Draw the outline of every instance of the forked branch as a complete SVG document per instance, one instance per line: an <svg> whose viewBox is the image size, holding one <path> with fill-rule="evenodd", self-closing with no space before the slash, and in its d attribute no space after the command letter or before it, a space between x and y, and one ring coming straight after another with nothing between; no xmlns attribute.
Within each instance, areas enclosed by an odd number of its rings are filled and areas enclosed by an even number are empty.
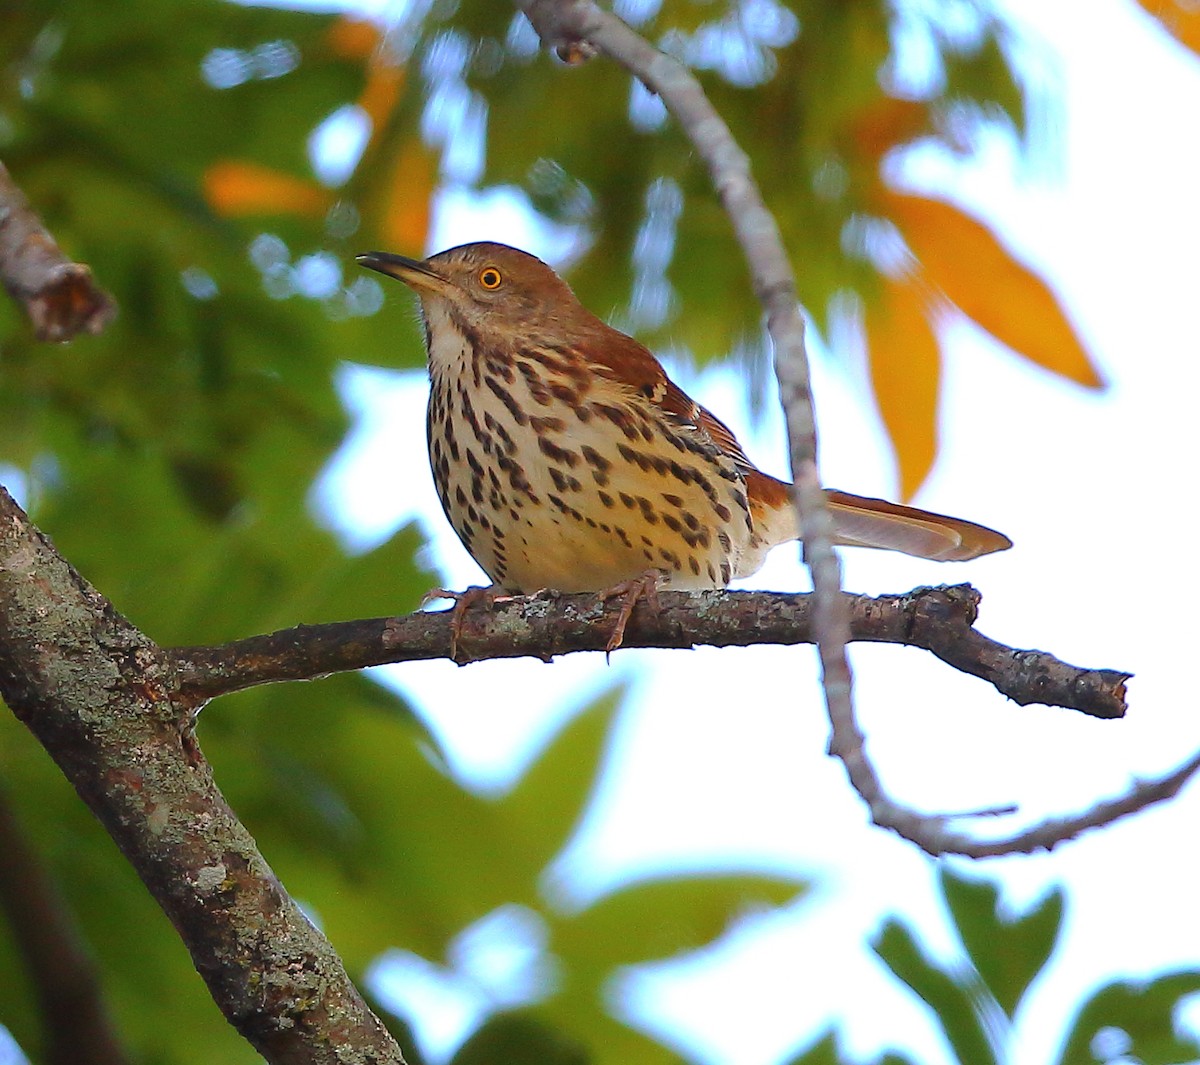
<svg viewBox="0 0 1200 1065"><path fill-rule="evenodd" d="M272 1065L403 1065L402 1053L377 1018L367 1008L332 947L288 895L221 794L192 736L179 725L187 716L177 704L167 657L76 573L0 487L0 697L33 732L122 851L175 926L224 1015Z"/></svg>

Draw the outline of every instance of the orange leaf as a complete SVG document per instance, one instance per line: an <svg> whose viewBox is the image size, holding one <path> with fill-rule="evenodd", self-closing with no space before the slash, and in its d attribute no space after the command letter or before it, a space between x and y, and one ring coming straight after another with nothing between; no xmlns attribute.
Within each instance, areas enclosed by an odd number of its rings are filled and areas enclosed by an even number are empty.
<svg viewBox="0 0 1200 1065"><path fill-rule="evenodd" d="M319 216L327 210L331 202L330 193L315 183L256 164L236 161L213 163L205 172L203 180L204 196L217 214L229 217L262 214L295 214L305 216Z"/></svg>
<svg viewBox="0 0 1200 1065"><path fill-rule="evenodd" d="M855 114L846 131L857 154L863 158L877 162L889 151L912 140L929 127L929 105L925 102L904 100L880 94Z"/></svg>
<svg viewBox="0 0 1200 1065"><path fill-rule="evenodd" d="M1192 0L1139 0L1142 7L1157 20L1175 37L1183 44L1194 52L1200 53L1200 10Z"/></svg>
<svg viewBox="0 0 1200 1065"><path fill-rule="evenodd" d="M378 26L369 21L344 15L336 20L328 31L328 39L331 47L335 54L348 59L362 59L370 57L380 44L381 36Z"/></svg>
<svg viewBox="0 0 1200 1065"><path fill-rule="evenodd" d="M378 131L394 107L404 81L404 68L392 61L389 51L381 46L383 38L379 28L371 21L344 16L336 20L327 35L333 52L344 58L363 61L366 68L366 80L358 104L371 119L374 132Z"/></svg>
<svg viewBox="0 0 1200 1065"><path fill-rule="evenodd" d="M433 153L415 136L400 149L394 162L393 173L382 229L388 248L422 256L429 227L431 203L437 180L437 163Z"/></svg>
<svg viewBox="0 0 1200 1065"><path fill-rule="evenodd" d="M381 128L395 105L404 81L404 68L380 62L371 63L364 87L359 99L359 105L371 119L373 134Z"/></svg>
<svg viewBox="0 0 1200 1065"><path fill-rule="evenodd" d="M927 301L919 283L911 278L884 278L880 296L867 307L864 318L872 386L884 425L895 449L900 477L902 499L911 499L932 469L938 446L937 405L941 372L941 361L937 339L929 321Z"/></svg>
<svg viewBox="0 0 1200 1065"><path fill-rule="evenodd" d="M1008 347L1035 364L1088 387L1099 388L1104 383L1059 302L1044 280L1025 264L1016 259L990 228L951 204L939 200L888 191L882 194L890 217L897 223L908 245L920 261L928 277L962 311Z"/></svg>

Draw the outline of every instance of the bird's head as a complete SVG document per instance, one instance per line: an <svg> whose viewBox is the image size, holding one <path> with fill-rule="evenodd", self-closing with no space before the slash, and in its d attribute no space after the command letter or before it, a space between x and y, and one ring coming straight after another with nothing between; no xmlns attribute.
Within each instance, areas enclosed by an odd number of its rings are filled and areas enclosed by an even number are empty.
<svg viewBox="0 0 1200 1065"><path fill-rule="evenodd" d="M427 324L435 320L440 312L465 324L495 332L509 329L523 333L552 324L563 326L585 311L565 282L546 264L534 256L509 246L490 241L456 246L422 261L380 251L361 254L355 258L361 265L404 282L419 296Z"/></svg>

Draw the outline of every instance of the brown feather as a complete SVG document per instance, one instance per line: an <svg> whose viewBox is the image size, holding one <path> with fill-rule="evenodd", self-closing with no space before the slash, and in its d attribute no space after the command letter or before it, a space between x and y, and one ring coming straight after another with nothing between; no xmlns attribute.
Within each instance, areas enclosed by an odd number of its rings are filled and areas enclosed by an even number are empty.
<svg viewBox="0 0 1200 1065"><path fill-rule="evenodd" d="M602 368L611 379L618 380L640 392L656 406L679 424L703 431L720 450L734 459L737 465L746 470L756 470L731 430L716 416L689 396L667 376L662 366L651 352L638 341L598 320L592 319L602 332L582 348L582 352L594 366Z"/></svg>
<svg viewBox="0 0 1200 1065"><path fill-rule="evenodd" d="M841 545L893 550L918 557L942 561L963 561L1010 548L1012 542L1001 533L973 522L879 499L833 490L826 491L835 526L835 542ZM757 470L745 478L756 529L771 545L798 538L799 530L791 500L790 485Z"/></svg>
<svg viewBox="0 0 1200 1065"><path fill-rule="evenodd" d="M634 339L596 320L604 334L586 348L588 360L603 367L609 376L644 392L658 407L678 422L701 430L723 452L733 458L745 477L755 534L771 545L798 538L799 531L791 501L790 484L757 470L728 426L672 382L651 352ZM972 522L875 498L831 490L827 493L835 525L836 544L893 550L923 558L945 561L967 560L1011 547L1011 541L999 532Z"/></svg>
<svg viewBox="0 0 1200 1065"><path fill-rule="evenodd" d="M943 561L963 561L1010 548L1012 540L997 531L970 521L885 501L829 489L827 496L834 515L839 543L888 549L924 558Z"/></svg>

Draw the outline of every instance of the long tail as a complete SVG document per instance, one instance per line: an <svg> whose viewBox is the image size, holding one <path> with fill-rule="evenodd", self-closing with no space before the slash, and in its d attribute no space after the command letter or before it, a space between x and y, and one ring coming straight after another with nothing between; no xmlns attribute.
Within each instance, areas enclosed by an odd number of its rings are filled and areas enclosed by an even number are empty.
<svg viewBox="0 0 1200 1065"><path fill-rule="evenodd" d="M943 561L963 561L1010 548L1013 544L1006 536L992 529L966 520L872 498L834 490L826 490L835 523L835 542L844 545L891 550L922 558ZM790 486L758 471L747 478L756 527L767 543L773 545L799 537L793 509L789 504Z"/></svg>
<svg viewBox="0 0 1200 1065"><path fill-rule="evenodd" d="M830 490L827 494L835 521L837 542L848 545L887 549L928 559L944 561L963 561L1010 548L1013 544L1008 537L992 529L966 520L893 503L879 499Z"/></svg>

